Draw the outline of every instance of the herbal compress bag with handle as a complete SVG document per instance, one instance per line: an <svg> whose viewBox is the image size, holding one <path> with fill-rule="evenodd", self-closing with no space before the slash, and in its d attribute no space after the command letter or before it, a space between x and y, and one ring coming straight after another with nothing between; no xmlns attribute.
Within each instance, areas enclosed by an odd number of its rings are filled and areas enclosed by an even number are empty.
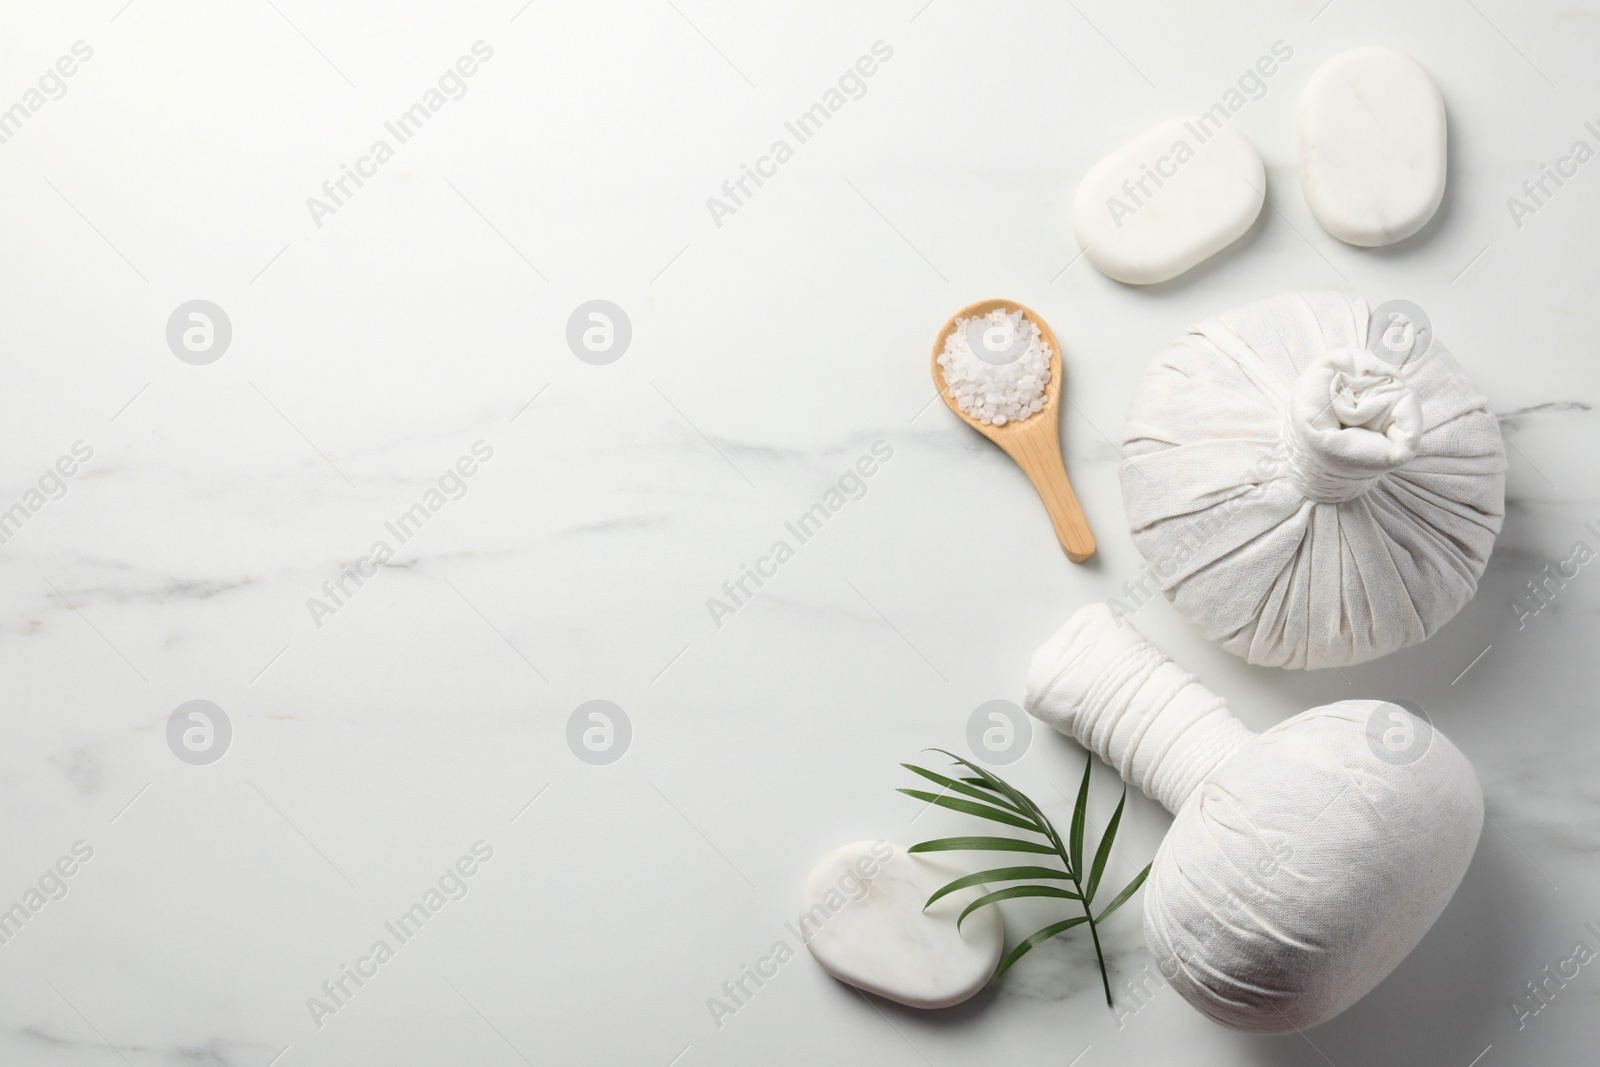
<svg viewBox="0 0 1600 1067"><path fill-rule="evenodd" d="M1176 815L1144 887L1144 933L1164 977L1193 1006L1222 1025L1247 1032L1274 1033L1307 1028L1331 1019L1373 989L1418 943L1451 898L1474 854L1482 823L1482 794L1474 770L1459 750L1425 721L1386 701L1349 700L1311 709L1257 735L1236 721L1226 705L1101 603L1082 608L1033 656L1025 705L1034 716L1073 737Z"/></svg>
<svg viewBox="0 0 1600 1067"><path fill-rule="evenodd" d="M1254 664L1299 668L1339 667L1372 659L1428 638L1472 597L1504 517L1504 446L1495 417L1449 353L1431 337L1420 339L1415 349L1369 351L1370 312L1366 302L1332 293L1288 294L1222 314L1192 328L1156 360L1137 389L1125 430L1121 482L1132 536L1164 594L1212 640Z"/></svg>

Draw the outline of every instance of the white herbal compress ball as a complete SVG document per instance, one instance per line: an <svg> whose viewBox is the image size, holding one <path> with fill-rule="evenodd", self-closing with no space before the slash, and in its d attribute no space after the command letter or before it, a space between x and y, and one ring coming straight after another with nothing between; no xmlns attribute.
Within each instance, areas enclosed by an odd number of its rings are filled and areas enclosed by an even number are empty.
<svg viewBox="0 0 1600 1067"><path fill-rule="evenodd" d="M1124 435L1121 484L1133 538L1164 594L1212 640L1254 664L1304 669L1345 666L1381 656L1429 637L1472 597L1504 518L1504 446L1494 414L1442 345L1422 337L1413 354L1368 352L1369 307L1361 300L1323 293L1284 295L1217 316L1196 326L1155 361L1136 391Z"/></svg>
<svg viewBox="0 0 1600 1067"><path fill-rule="evenodd" d="M1034 716L1075 738L1176 815L1144 888L1145 937L1165 978L1190 1004L1220 1024L1247 1032L1276 1033L1311 1027L1334 1017L1374 988L1418 943L1448 902L1470 863L1482 826L1482 796L1474 770L1459 750L1425 721L1389 701L1346 700L1307 711L1257 735L1232 718L1224 703L1100 603L1082 609L1033 656L1025 705Z"/></svg>

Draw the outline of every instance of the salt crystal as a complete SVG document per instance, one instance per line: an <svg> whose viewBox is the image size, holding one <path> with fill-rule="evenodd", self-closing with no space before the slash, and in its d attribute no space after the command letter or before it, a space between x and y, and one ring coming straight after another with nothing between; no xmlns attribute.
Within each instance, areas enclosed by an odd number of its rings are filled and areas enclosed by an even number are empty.
<svg viewBox="0 0 1600 1067"><path fill-rule="evenodd" d="M996 310L982 317L958 318L938 359L948 391L962 411L980 423L999 426L1022 420L1044 408L1046 387L1050 380L1050 348L1034 324L1019 311Z"/></svg>

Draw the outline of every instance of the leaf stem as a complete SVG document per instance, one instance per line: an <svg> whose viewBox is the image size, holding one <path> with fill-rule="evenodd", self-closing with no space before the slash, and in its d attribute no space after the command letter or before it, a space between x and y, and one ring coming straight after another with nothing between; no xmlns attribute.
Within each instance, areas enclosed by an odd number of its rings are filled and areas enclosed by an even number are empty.
<svg viewBox="0 0 1600 1067"><path fill-rule="evenodd" d="M1082 881L1083 873L1075 868L1065 846L1050 820L1044 818L1041 811L1040 821L1057 853L1062 860L1069 877L1077 891L1086 917L1095 951L1108 1006L1115 1010L1102 948L1098 938L1097 925L1094 919L1090 901L1085 893Z"/></svg>
<svg viewBox="0 0 1600 1067"><path fill-rule="evenodd" d="M1085 897L1084 888L1080 880L1082 874L1074 870L1052 826L1051 834L1059 854L1066 866L1072 881L1078 892L1091 934L1108 1006L1114 1010L1114 1005L1110 988L1108 975L1102 949L1098 938L1097 925L1094 919L1090 901Z"/></svg>
<svg viewBox="0 0 1600 1067"><path fill-rule="evenodd" d="M1115 1010L1109 983L1107 970L1097 931L1097 925L1090 912L1090 907L1086 902L1084 906L1092 939L1098 960L1108 1007Z"/></svg>

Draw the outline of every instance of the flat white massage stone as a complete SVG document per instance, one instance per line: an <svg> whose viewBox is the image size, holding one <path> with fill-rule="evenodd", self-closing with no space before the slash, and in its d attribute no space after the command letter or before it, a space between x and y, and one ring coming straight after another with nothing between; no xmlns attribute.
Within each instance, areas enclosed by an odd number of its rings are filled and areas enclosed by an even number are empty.
<svg viewBox="0 0 1600 1067"><path fill-rule="evenodd" d="M1446 115L1441 93L1427 71L1407 54L1390 48L1364 47L1337 54L1314 72L1301 98L1298 120L1299 166L1305 197L1319 224L1333 236L1354 246L1373 247L1393 244L1417 232L1430 220L1441 202L1446 180Z"/></svg>
<svg viewBox="0 0 1600 1067"><path fill-rule="evenodd" d="M1250 229L1262 208L1266 185L1262 159L1249 141L1229 124L1216 129L1201 120L1170 120L1112 152L1090 169L1076 191L1072 213L1075 235L1088 260L1105 275L1129 284L1152 284L1173 278L1227 247Z"/></svg>
<svg viewBox="0 0 1600 1067"><path fill-rule="evenodd" d="M812 955L829 974L853 986L914 1008L944 1008L963 1002L985 987L999 963L1004 940L1003 925L993 906L970 914L959 932L955 921L961 910L987 890L976 886L947 895L924 912L923 905L937 889L967 872L883 842L862 841L842 847L825 858L808 877L801 906L801 920Z"/></svg>

